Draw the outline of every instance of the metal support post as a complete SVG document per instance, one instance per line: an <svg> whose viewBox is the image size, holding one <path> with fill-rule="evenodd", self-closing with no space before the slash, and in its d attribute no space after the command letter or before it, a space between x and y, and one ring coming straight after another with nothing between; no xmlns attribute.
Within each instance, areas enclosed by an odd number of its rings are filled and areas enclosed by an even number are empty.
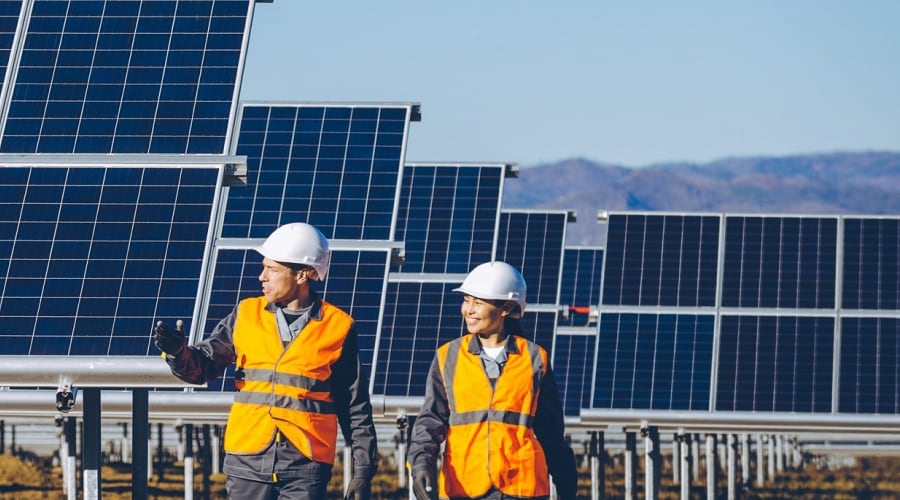
<svg viewBox="0 0 900 500"><path fill-rule="evenodd" d="M99 498L101 490L101 435L101 390L97 388L88 388L83 391L84 397L83 401L84 413L83 417L84 421L82 458L83 464L83 500L95 500Z"/></svg>
<svg viewBox="0 0 900 500"><path fill-rule="evenodd" d="M636 433L632 431L626 431L625 438L625 457L624 464L625 468L624 487L625 500L633 500L635 497L635 484L636 480L635 475L637 458L636 451Z"/></svg>
<svg viewBox="0 0 900 500"><path fill-rule="evenodd" d="M716 500L716 485L718 465L717 454L717 436L714 434L706 434L706 476L707 496L708 500Z"/></svg>
<svg viewBox="0 0 900 500"><path fill-rule="evenodd" d="M737 462L736 458L737 452L737 436L734 434L727 434L727 484L727 500L736 500L736 493L737 489L736 484L736 470Z"/></svg>
<svg viewBox="0 0 900 500"><path fill-rule="evenodd" d="M342 491L346 494L352 477L353 462L352 461L352 447L346 444L343 450L343 487Z"/></svg>
<svg viewBox="0 0 900 500"><path fill-rule="evenodd" d="M641 433L644 438L645 450L645 498L648 500L657 500L659 496L660 481L662 461L660 447L659 431L657 426L641 427Z"/></svg>
<svg viewBox="0 0 900 500"><path fill-rule="evenodd" d="M679 484L681 479L680 467L681 459L680 460L681 448L679 433L673 434L672 447L672 470L673 474L672 479L673 484Z"/></svg>
<svg viewBox="0 0 900 500"><path fill-rule="evenodd" d="M157 476L159 481L162 482L164 479L165 469L164 458L163 435L163 423L157 423L157 457L156 457L158 465L157 466Z"/></svg>
<svg viewBox="0 0 900 500"><path fill-rule="evenodd" d="M183 459L184 475L184 500L192 500L194 491L194 460L193 441L194 427L192 423L180 426L183 433L184 453Z"/></svg>
<svg viewBox="0 0 900 500"><path fill-rule="evenodd" d="M765 456L764 449L764 445L766 437L764 434L757 434L757 442L756 455L757 459L756 466L756 484L759 488L765 484L764 475Z"/></svg>
<svg viewBox="0 0 900 500"><path fill-rule="evenodd" d="M77 497L77 424L75 417L67 417L64 424L67 449L67 454L65 467L66 471L66 478L65 487L68 500L75 500Z"/></svg>
<svg viewBox="0 0 900 500"><path fill-rule="evenodd" d="M592 500L603 500L605 497L605 466L604 462L605 448L605 437L603 432L591 431L591 436L589 452L591 471L591 496Z"/></svg>
<svg viewBox="0 0 900 500"><path fill-rule="evenodd" d="M785 455L785 447L784 436L779 433L776 437L776 471L780 474L784 473L785 467L784 459Z"/></svg>
<svg viewBox="0 0 900 500"><path fill-rule="evenodd" d="M690 500L690 493L692 481L691 474L691 466L690 462L693 458L690 456L691 434L680 433L681 461L680 467L681 471L681 481L680 486L681 498L684 500Z"/></svg>
<svg viewBox="0 0 900 500"><path fill-rule="evenodd" d="M750 471L751 467L751 446L749 433L743 433L741 436L741 467L742 473L741 478L743 486L751 486L751 475Z"/></svg>
<svg viewBox="0 0 900 500"><path fill-rule="evenodd" d="M139 499L148 497L148 461L144 459L148 455L149 443L149 398L148 389L139 388L132 391L132 454L134 458L131 460L132 466L132 498Z"/></svg>
<svg viewBox="0 0 900 500"><path fill-rule="evenodd" d="M212 450L210 424L203 424L201 429L202 439L201 457L202 497L205 500L211 499L211 474Z"/></svg>

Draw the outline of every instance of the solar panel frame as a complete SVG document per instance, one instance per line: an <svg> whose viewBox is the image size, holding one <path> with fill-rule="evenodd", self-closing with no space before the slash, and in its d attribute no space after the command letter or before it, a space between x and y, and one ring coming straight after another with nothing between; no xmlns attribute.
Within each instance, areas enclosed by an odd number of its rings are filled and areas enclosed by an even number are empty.
<svg viewBox="0 0 900 500"><path fill-rule="evenodd" d="M612 212L607 214L607 235L604 255L602 304L610 306L662 306L715 307L721 215L700 213L687 215L670 213ZM686 243L687 238L678 238L684 228L690 228L692 238ZM638 234L637 238L628 236L629 232Z"/></svg>
<svg viewBox="0 0 900 500"><path fill-rule="evenodd" d="M677 410L708 411L711 403L715 316L711 314L632 312L601 312L592 391L591 408L642 410ZM638 378L641 373L648 374L649 378Z"/></svg>
<svg viewBox="0 0 900 500"><path fill-rule="evenodd" d="M404 262L393 267L393 272L412 273L466 273L479 264L492 260L496 252L496 237L504 180L511 165L506 163L431 163L406 163L398 208L396 239L403 241L405 246Z"/></svg>
<svg viewBox="0 0 900 500"><path fill-rule="evenodd" d="M221 235L225 238L263 238L276 227L287 222L304 221L316 226L329 239L394 241L396 216L409 124L418 118L418 105L413 103L241 102L233 145L235 154L246 156L248 165L248 187L229 189ZM288 206L285 200L296 200L301 206ZM291 196L287 198L287 185L291 190Z"/></svg>
<svg viewBox="0 0 900 500"><path fill-rule="evenodd" d="M28 3L29 13L19 28L21 41L13 57L12 76L4 82L6 100L0 127L0 150L9 153L104 153L225 154L237 97L254 5L252 0L201 0L190 2L161 1L157 2L69 1Z"/></svg>
<svg viewBox="0 0 900 500"><path fill-rule="evenodd" d="M527 300L529 304L543 304L558 307L565 244L566 226L574 217L573 212L562 210L503 209L501 213L498 228L497 259L516 267L522 273L527 285Z"/></svg>
<svg viewBox="0 0 900 500"><path fill-rule="evenodd" d="M226 169L224 165L162 163L153 157L116 164L113 156L106 163L82 164L77 156L52 160L41 156L41 165L0 163L0 173L5 179L1 190L9 208L19 203L16 220L3 223L7 252L4 262L3 300L4 320L17 317L7 308L27 303L25 296L10 300L8 282L12 272L41 273L26 281L45 284L38 290L28 285L12 293L21 295L32 289L41 311L34 310L33 332L25 349L22 340L7 342L3 354L48 355L128 355L147 356L159 353L151 344L150 332L156 319L173 320L194 317L212 238L212 226ZM27 243L25 254L11 254L19 242ZM16 335L7 326L5 335ZM21 347L13 353L13 344ZM3 209L8 218L12 211ZM177 252L173 260L166 257Z"/></svg>
<svg viewBox="0 0 900 500"><path fill-rule="evenodd" d="M900 220L888 217L843 217L842 233L843 241L841 284L839 299L842 309L880 311L887 312L900 310L900 250Z"/></svg>

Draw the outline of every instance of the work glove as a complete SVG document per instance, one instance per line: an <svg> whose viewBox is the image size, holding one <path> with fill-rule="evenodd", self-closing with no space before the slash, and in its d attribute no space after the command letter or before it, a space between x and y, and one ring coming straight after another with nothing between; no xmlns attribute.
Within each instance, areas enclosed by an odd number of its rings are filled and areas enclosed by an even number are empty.
<svg viewBox="0 0 900 500"><path fill-rule="evenodd" d="M357 476L352 478L348 486L344 500L369 500L371 492L371 480L368 478Z"/></svg>
<svg viewBox="0 0 900 500"><path fill-rule="evenodd" d="M416 500L437 500L438 496L437 493L436 482L432 474L425 470L421 470L414 473L413 482L413 490Z"/></svg>
<svg viewBox="0 0 900 500"><path fill-rule="evenodd" d="M159 350L167 354L174 356L178 355L185 347L185 336L183 330L183 320L177 320L175 329L171 328L162 321L158 321L154 331L154 343Z"/></svg>

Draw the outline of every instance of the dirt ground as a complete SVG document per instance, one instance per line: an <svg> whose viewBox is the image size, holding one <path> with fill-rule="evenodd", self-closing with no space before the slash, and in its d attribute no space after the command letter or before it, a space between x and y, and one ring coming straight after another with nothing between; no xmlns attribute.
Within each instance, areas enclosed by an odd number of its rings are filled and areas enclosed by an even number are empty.
<svg viewBox="0 0 900 500"><path fill-rule="evenodd" d="M799 471L786 471L777 477L775 482L762 487L751 487L741 492L741 499L794 499L809 500L827 498L838 500L864 499L869 500L900 499L900 458L862 458L851 468L824 469L811 465ZM64 499L61 468L50 466L47 460L32 458L24 459L7 454L0 456L0 500ZM101 471L102 498L115 500L132 499L130 466L126 464L104 465ZM155 475L148 483L149 499L184 499L183 463L175 463L164 469L162 481ZM373 500L407 498L407 491L398 489L396 469L385 459L373 483ZM623 471L610 463L606 467L606 498L620 498L624 496ZM671 483L670 476L663 468L659 499L680 499L680 486ZM209 477L209 499L225 498L225 477L221 473ZM342 473L338 465L335 469L329 489L329 498L341 499ZM581 470L579 481L579 498L590 498L590 478L588 470ZM194 479L194 498L205 498L199 464ZM705 498L706 486L698 481L691 489L691 498ZM717 487L717 498L726 498L727 487L723 477ZM637 498L643 498L643 475L638 473L636 489Z"/></svg>

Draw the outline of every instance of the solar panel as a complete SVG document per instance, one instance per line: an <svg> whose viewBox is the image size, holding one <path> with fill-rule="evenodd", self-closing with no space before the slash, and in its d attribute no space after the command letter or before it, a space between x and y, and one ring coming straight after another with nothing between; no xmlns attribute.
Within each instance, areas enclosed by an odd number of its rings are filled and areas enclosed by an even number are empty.
<svg viewBox="0 0 900 500"><path fill-rule="evenodd" d="M69 166L49 167L27 166L0 166L0 343L0 354L29 355L147 355L158 352L151 347L150 332L156 319L170 320L193 317L209 241L212 216L222 180L222 167L142 166Z"/></svg>
<svg viewBox="0 0 900 500"><path fill-rule="evenodd" d="M887 218L845 218L842 287L842 307L846 309L887 310L900 310L900 220Z"/></svg>
<svg viewBox="0 0 900 500"><path fill-rule="evenodd" d="M496 230L500 209L501 187L509 164L408 164L404 166L403 179L399 201L396 239L405 243L405 258L402 265L395 266L394 271L418 273L466 273L479 264L493 260Z"/></svg>
<svg viewBox="0 0 900 500"><path fill-rule="evenodd" d="M572 215L564 211L551 211L547 212L503 210L501 214L498 235L497 259L506 262L520 270L527 282L527 300L529 304L550 304L555 305L559 303L559 292L566 225Z"/></svg>
<svg viewBox="0 0 900 500"><path fill-rule="evenodd" d="M434 281L388 282L384 315L384 333L378 347L377 358L373 372L373 393L391 396L423 396L428 370L439 345L464 335L465 329L460 310L463 297L451 291L462 281L450 282Z"/></svg>
<svg viewBox="0 0 900 500"><path fill-rule="evenodd" d="M14 68L15 78L0 150L9 153L126 153L225 154L232 107L237 95L237 83L253 1L249 0L67 1L33 1L18 66Z"/></svg>
<svg viewBox="0 0 900 500"><path fill-rule="evenodd" d="M715 215L687 215L625 214L610 214L608 219L604 271L602 301L605 305L660 306L681 306L690 307L715 306L720 217Z"/></svg>
<svg viewBox="0 0 900 500"><path fill-rule="evenodd" d="M570 306L589 309L597 306L600 302L602 267L604 252L603 248L579 247L567 247L564 252L564 256L560 286L560 304L564 306ZM573 326L585 326L590 322L589 313L582 312L570 311L568 317L560 316L560 325Z"/></svg>
<svg viewBox="0 0 900 500"><path fill-rule="evenodd" d="M900 414L900 318L850 317L842 317L841 322L839 396L838 411L844 413L861 413Z"/></svg>
<svg viewBox="0 0 900 500"><path fill-rule="evenodd" d="M323 298L347 312L354 318L354 326L359 340L360 356L365 372L370 373L381 318L382 302L390 258L390 249L375 249L367 250L334 248L332 254L329 272L325 281L314 283L313 288L321 292ZM214 275L210 293L204 331L207 338L218 322L232 311L241 299L262 295L258 277L261 271L262 257L253 249L228 248L218 250ZM210 383L207 390L234 390L232 367L224 377ZM254 246L248 242L247 248Z"/></svg>
<svg viewBox="0 0 900 500"><path fill-rule="evenodd" d="M725 240L722 291L722 305L726 307L814 308L834 308L837 244L837 218L759 216L728 216L725 220Z"/></svg>
<svg viewBox="0 0 900 500"><path fill-rule="evenodd" d="M555 340L555 347L552 360L552 364L565 415L570 416L578 416L581 409L589 407L591 402L591 388L593 377L593 364L597 338L595 330L591 335L565 335L557 333Z"/></svg>
<svg viewBox="0 0 900 500"><path fill-rule="evenodd" d="M319 228L328 239L365 240L393 240L394 217L409 121L417 118L417 106L409 104L264 104L244 103L239 110L240 122L235 154L247 156L248 186L229 190L222 235L226 238L264 238L276 227L288 222L305 221Z"/></svg>
<svg viewBox="0 0 900 500"><path fill-rule="evenodd" d="M592 408L617 409L686 410L709 410L710 404L714 315L601 313Z"/></svg>
<svg viewBox="0 0 900 500"><path fill-rule="evenodd" d="M718 379L715 409L722 411L830 412L832 407L832 384L835 326L833 317L723 315L721 319Z"/></svg>

